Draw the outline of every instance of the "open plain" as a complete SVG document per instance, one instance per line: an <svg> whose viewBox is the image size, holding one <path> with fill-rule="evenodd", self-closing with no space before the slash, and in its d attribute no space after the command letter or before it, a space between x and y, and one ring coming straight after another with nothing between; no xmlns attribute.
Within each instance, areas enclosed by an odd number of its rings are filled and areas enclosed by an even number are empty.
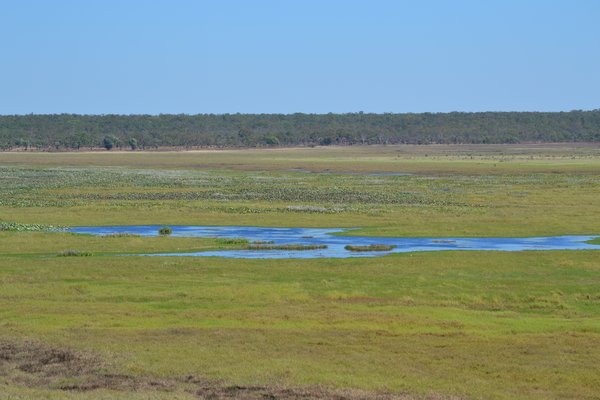
<svg viewBox="0 0 600 400"><path fill-rule="evenodd" d="M47 230L53 227L104 225L226 225L359 228L346 234L409 237L513 237L600 234L600 145L565 144L557 145L481 145L363 146L173 152L0 152L0 399L206 398L307 398L496 399L599 398L600 384L600 251L448 252L408 253L361 259L264 260L173 257L122 257L123 253L178 252L236 248L236 240L201 238L115 236L99 237Z"/></svg>

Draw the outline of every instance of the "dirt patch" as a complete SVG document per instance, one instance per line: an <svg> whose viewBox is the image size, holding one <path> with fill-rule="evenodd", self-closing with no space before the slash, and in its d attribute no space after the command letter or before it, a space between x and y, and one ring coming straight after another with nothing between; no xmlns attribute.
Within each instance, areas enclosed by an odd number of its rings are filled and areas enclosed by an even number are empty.
<svg viewBox="0 0 600 400"><path fill-rule="evenodd" d="M443 396L431 396L417 397L407 394L398 394L353 390L336 390L320 386L300 387L289 387L273 385L257 386L249 386L227 385L221 382L190 376L179 378L160 379L109 373L111 364L95 355L73 350L56 348L35 341L12 341L0 340L0 383L37 388L80 392L105 389L127 392L161 391L166 392L185 392L195 395L200 399L215 400L235 399L264 400L272 399L295 400L329 399L338 400L389 400L393 399L404 400L453 400L458 398Z"/></svg>
<svg viewBox="0 0 600 400"><path fill-rule="evenodd" d="M95 355L77 351L52 347L33 341L0 341L0 377L8 382L24 386L74 391L87 391L101 388L119 390L138 390L148 388L160 388L166 390L174 388L173 384L167 381L147 379L139 379L135 377L108 373L111 366L108 362Z"/></svg>
<svg viewBox="0 0 600 400"><path fill-rule="evenodd" d="M404 394L396 394L372 392L359 390L333 390L329 388L314 386L302 388L295 388L271 386L229 386L227 387L204 387L199 389L195 394L200 398L210 400L223 400L234 399L257 400L279 399L286 400L315 400L320 399L343 400L412 400L420 399L425 400L451 400L456 398L448 397L434 396L416 397L412 395Z"/></svg>
<svg viewBox="0 0 600 400"><path fill-rule="evenodd" d="M0 341L0 363L4 370L12 366L23 372L34 374L38 374L46 376L61 375L67 372L80 371L84 369L95 360L87 359L77 355L73 351L62 350L41 345L40 343L26 341L21 343Z"/></svg>

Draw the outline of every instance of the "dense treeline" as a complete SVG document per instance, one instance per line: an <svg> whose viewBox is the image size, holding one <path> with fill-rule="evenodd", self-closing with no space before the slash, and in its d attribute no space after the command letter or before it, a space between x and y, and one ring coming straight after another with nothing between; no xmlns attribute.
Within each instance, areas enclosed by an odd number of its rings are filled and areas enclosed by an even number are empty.
<svg viewBox="0 0 600 400"><path fill-rule="evenodd" d="M308 146L315 145L387 144L472 143L560 142L569 141L600 141L600 110L550 113L534 112L514 112L387 114L352 113L344 114L268 114L136 115L76 115L72 114L0 116L0 149L30 148L43 149L118 148L147 149L161 146L198 147L248 147L290 145Z"/></svg>

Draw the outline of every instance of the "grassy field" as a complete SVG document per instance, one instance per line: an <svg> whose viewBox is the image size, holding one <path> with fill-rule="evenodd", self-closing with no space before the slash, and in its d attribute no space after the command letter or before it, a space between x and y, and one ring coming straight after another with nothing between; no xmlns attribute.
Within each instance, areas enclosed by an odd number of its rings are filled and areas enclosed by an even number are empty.
<svg viewBox="0 0 600 400"><path fill-rule="evenodd" d="M563 398L597 399L600 388L600 251L407 253L369 259L267 260L123 257L119 253L193 251L237 246L220 240L189 238L97 237L14 228L0 233L0 399L200 398L278 397L531 399ZM360 234L410 236L518 236L580 234L600 235L600 148L596 146L396 146L173 153L0 153L0 223L66 225L198 224L327 227L357 227ZM93 254L86 257L60 257L67 250Z"/></svg>

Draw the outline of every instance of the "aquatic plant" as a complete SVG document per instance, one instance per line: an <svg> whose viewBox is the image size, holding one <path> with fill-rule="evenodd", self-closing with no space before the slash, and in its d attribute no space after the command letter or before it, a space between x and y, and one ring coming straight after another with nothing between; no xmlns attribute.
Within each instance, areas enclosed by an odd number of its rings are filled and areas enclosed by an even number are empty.
<svg viewBox="0 0 600 400"><path fill-rule="evenodd" d="M222 245L239 245L248 244L248 240L244 238L217 238L216 240L217 244Z"/></svg>
<svg viewBox="0 0 600 400"><path fill-rule="evenodd" d="M37 224L27 224L11 222L0 222L0 231L24 232L27 231L50 231L63 230L66 228L51 225Z"/></svg>
<svg viewBox="0 0 600 400"><path fill-rule="evenodd" d="M332 208L318 206L306 205L292 205L286 207L285 211L299 212L318 213L336 213L345 211L345 208L335 207L330 207Z"/></svg>
<svg viewBox="0 0 600 400"><path fill-rule="evenodd" d="M373 244L369 245L362 246L358 245L346 245L345 248L346 250L355 252L376 251L389 251L395 248L397 246L395 245Z"/></svg>
<svg viewBox="0 0 600 400"><path fill-rule="evenodd" d="M65 250L58 253L57 256L62 257L87 257L92 256L92 253L90 252L81 251L77 250Z"/></svg>
<svg viewBox="0 0 600 400"><path fill-rule="evenodd" d="M586 242L586 243L596 245L600 245L600 237L593 239Z"/></svg>
<svg viewBox="0 0 600 400"><path fill-rule="evenodd" d="M325 245L303 245L297 244L275 245L250 244L247 249L250 250L288 250L292 251L301 250L299 251L306 250L312 250L325 249L329 246Z"/></svg>
<svg viewBox="0 0 600 400"><path fill-rule="evenodd" d="M158 232L160 236L167 236L172 234L172 230L171 228L167 226L164 226L160 228Z"/></svg>

